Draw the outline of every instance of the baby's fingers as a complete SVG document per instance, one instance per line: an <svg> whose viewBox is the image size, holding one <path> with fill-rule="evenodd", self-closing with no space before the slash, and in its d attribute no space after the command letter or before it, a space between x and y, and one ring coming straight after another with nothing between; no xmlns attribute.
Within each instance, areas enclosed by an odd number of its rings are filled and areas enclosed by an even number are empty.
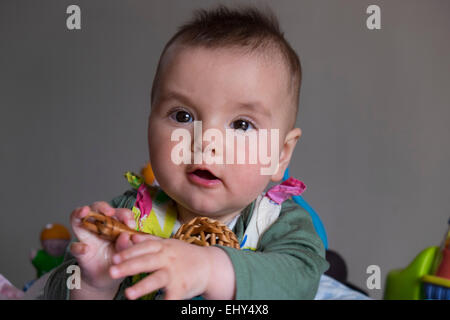
<svg viewBox="0 0 450 320"><path fill-rule="evenodd" d="M125 294L129 300L133 300L157 290L166 287L169 281L169 277L167 271L163 270L159 270L151 274L146 277L133 286L125 290Z"/></svg>
<svg viewBox="0 0 450 320"><path fill-rule="evenodd" d="M82 225L82 219L86 217L91 211L91 207L87 206L83 206L83 207L78 208L73 211L70 218L72 228L76 236L80 241L85 242L85 240L90 240L94 237L93 233L85 229ZM97 237L96 234L95 237Z"/></svg>
<svg viewBox="0 0 450 320"><path fill-rule="evenodd" d="M83 218L89 213L90 209L88 206L84 206L82 207L76 208L71 214L70 218L71 224L72 225L79 226L81 223L81 219Z"/></svg>
<svg viewBox="0 0 450 320"><path fill-rule="evenodd" d="M130 241L130 236L128 233L124 232L119 235L119 236L116 240L114 245L115 245L116 252L120 252L126 249L131 247L133 244L131 240Z"/></svg>
<svg viewBox="0 0 450 320"><path fill-rule="evenodd" d="M136 234L131 237L132 242L136 244L139 243L150 240L160 240L164 239L150 234Z"/></svg>
<svg viewBox="0 0 450 320"><path fill-rule="evenodd" d="M70 219L70 223L75 234L78 239L81 240L85 237L84 234L89 233L83 229L81 225L82 225L82 219L88 215L91 210L89 206L84 206L76 209L71 213Z"/></svg>
<svg viewBox="0 0 450 320"><path fill-rule="evenodd" d="M97 201L99 202L95 202L90 206L91 210L96 212L101 213L107 216L113 216L115 213L115 208L111 207L108 202L102 201Z"/></svg>
<svg viewBox="0 0 450 320"><path fill-rule="evenodd" d="M113 266L109 269L111 277L114 279L130 276L145 272L151 272L159 269L163 267L164 265L163 259L161 259L161 254L157 253L158 254L147 254L126 260L124 262L117 264ZM114 256L113 261L114 263Z"/></svg>
<svg viewBox="0 0 450 320"><path fill-rule="evenodd" d="M124 208L117 208L119 209L115 209L115 217L120 221L125 224L129 227L133 229L135 229L136 225L134 218L134 215L132 211L128 209Z"/></svg>
<svg viewBox="0 0 450 320"><path fill-rule="evenodd" d="M70 217L71 225L74 227L80 227L81 225L81 220L87 216L91 211L95 211L92 206L83 206L76 209L72 212ZM114 213L114 209L112 209L113 211Z"/></svg>
<svg viewBox="0 0 450 320"><path fill-rule="evenodd" d="M131 246L128 245L128 248L124 245L119 248L117 246L116 249L120 252L113 256L112 260L114 264L118 264L124 261L129 260L136 257L149 254L153 254L159 252L162 248L162 243L159 241L154 241L150 240L135 244ZM121 240L119 236L119 240Z"/></svg>
<svg viewBox="0 0 450 320"><path fill-rule="evenodd" d="M164 300L180 300L184 299L184 298L181 291L172 289L166 291L164 296Z"/></svg>

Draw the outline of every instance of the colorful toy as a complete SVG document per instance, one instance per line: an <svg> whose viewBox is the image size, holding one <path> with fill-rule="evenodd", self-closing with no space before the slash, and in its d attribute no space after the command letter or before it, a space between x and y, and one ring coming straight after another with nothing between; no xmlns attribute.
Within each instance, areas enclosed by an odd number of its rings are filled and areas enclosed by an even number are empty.
<svg viewBox="0 0 450 320"><path fill-rule="evenodd" d="M425 298L427 299L450 300L450 218L448 222L449 227L439 249L436 254L431 275L424 275L421 280L424 284Z"/></svg>
<svg viewBox="0 0 450 320"><path fill-rule="evenodd" d="M157 185L157 181L156 180L151 166L150 163L147 163L145 167L141 169L141 175L143 176L144 180L147 185Z"/></svg>
<svg viewBox="0 0 450 320"><path fill-rule="evenodd" d="M201 246L208 246L216 244L240 249L239 243L235 235L227 226L216 220L211 219L207 217L198 217L193 219L189 222L181 226L173 238L181 240ZM123 232L129 233L131 235L135 234L146 235L147 233L141 232L130 228L117 220L99 213L91 212L82 220L82 226L86 229L109 241L115 241L119 235Z"/></svg>
<svg viewBox="0 0 450 320"><path fill-rule="evenodd" d="M86 217L82 219L82 226L86 229L96 234L102 238L111 241L115 241L122 232L126 232L131 235L138 234L143 235L147 234L133 229L115 219L96 212L90 212Z"/></svg>
<svg viewBox="0 0 450 320"><path fill-rule="evenodd" d="M37 251L33 250L31 253L31 262L36 269L38 278L61 264L63 260L66 249L71 239L71 235L67 228L60 224L47 224L41 233L40 237L42 249Z"/></svg>
<svg viewBox="0 0 450 320"><path fill-rule="evenodd" d="M440 247L435 246L424 249L405 269L393 270L387 275L384 299L391 300L414 300L429 299L450 300L450 246L450 219L449 222L449 228Z"/></svg>

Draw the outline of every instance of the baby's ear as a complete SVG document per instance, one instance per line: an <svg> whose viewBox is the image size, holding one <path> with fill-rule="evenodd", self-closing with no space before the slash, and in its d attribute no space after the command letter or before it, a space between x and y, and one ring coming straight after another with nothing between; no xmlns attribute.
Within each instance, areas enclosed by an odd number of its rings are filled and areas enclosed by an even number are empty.
<svg viewBox="0 0 450 320"><path fill-rule="evenodd" d="M286 137L282 146L278 166L276 172L272 175L271 179L274 183L282 180L285 171L288 166L294 150L298 140L302 136L302 132L300 128L295 128L287 133Z"/></svg>

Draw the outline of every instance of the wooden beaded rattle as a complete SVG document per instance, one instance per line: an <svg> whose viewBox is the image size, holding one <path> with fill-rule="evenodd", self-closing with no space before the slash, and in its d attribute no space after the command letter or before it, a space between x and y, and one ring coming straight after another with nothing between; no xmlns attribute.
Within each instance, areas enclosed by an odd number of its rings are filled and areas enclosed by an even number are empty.
<svg viewBox="0 0 450 320"><path fill-rule="evenodd" d="M202 246L211 246L216 244L230 247L240 249L239 243L235 235L227 226L216 220L211 219L207 217L196 217L189 222L181 226L172 238L177 239L190 243ZM96 212L91 211L87 216L82 219L82 226L86 229L96 234L102 238L114 242L123 231L131 235L147 235L147 233L141 232L133 229L113 218Z"/></svg>
<svg viewBox="0 0 450 320"><path fill-rule="evenodd" d="M185 241L194 244L202 246L211 246L216 244L234 248L240 249L239 243L235 235L227 226L216 220L211 219L207 217L196 217L189 222L182 225L173 237L173 238Z"/></svg>
<svg viewBox="0 0 450 320"><path fill-rule="evenodd" d="M119 235L123 232L125 232L131 235L145 235L147 234L133 229L129 227L121 222L111 217L95 212L91 212L87 216L82 219L82 226L86 229L96 234L102 238L111 241L115 241Z"/></svg>

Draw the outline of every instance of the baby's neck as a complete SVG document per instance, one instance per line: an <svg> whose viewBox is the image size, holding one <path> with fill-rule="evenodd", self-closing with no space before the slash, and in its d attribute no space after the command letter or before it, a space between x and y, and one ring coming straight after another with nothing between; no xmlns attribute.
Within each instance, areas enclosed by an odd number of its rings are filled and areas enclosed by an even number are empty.
<svg viewBox="0 0 450 320"><path fill-rule="evenodd" d="M176 206L178 213L178 221L182 224L186 223L199 216L201 216L200 215L190 211L185 208L177 203L176 202ZM218 216L212 216L209 218L217 220L227 225L229 223L238 215L241 213L242 209L235 212L230 213Z"/></svg>

